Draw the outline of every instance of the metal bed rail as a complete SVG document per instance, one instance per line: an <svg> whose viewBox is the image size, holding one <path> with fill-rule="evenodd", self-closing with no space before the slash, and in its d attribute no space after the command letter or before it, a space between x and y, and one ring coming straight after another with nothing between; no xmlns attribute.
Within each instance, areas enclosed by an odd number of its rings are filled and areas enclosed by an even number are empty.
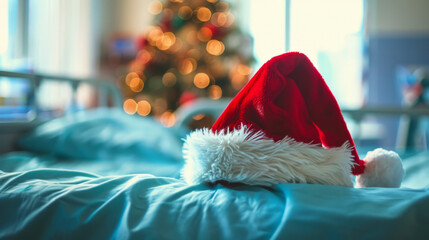
<svg viewBox="0 0 429 240"><path fill-rule="evenodd" d="M398 133L397 140L397 148L408 148L414 146L414 136L419 133L417 130L417 124L423 117L429 117L429 107L421 105L408 108L399 106L366 106L354 109L344 108L341 109L343 115L354 123L356 124L353 133L355 142L360 142L362 129L361 127L367 116L382 117L389 117L400 118L397 120L406 123L394 130ZM177 119L175 126L180 128L184 128L188 127L190 122L194 120L194 116L201 115L208 116L212 119L217 119L222 112L227 106L231 99L218 100L202 99L198 99L191 104L180 107L176 112Z"/></svg>
<svg viewBox="0 0 429 240"><path fill-rule="evenodd" d="M362 108L354 109L341 109L342 113L349 115L357 120L362 118L368 115L376 115L397 116L401 116L403 115L413 117L429 116L429 107L416 107L412 108L396 107L360 107Z"/></svg>
<svg viewBox="0 0 429 240"><path fill-rule="evenodd" d="M340 108L343 114L351 117L355 121L359 122L365 117L370 115L383 116L398 116L421 117L429 116L429 106L418 106L410 108L401 107L393 106L365 106L358 108L354 109L346 108ZM205 99L197 99L193 104L187 105L178 109L177 113L178 117L178 123L184 125L187 121L191 120L193 115L203 114L214 115L211 117L217 118L227 106L232 99L217 100Z"/></svg>
<svg viewBox="0 0 429 240"><path fill-rule="evenodd" d="M28 104L31 110L27 119L8 121L0 121L0 132L9 131L14 131L27 128L38 124L41 122L39 109L37 105L36 98L38 91L38 89L43 81L65 82L70 84L72 91L71 108L77 106L77 90L83 83L94 87L98 92L97 98L98 107L107 107L110 103L112 107L122 107L122 96L120 92L108 79L92 78L77 78L65 76L42 74L35 74L18 72L4 71L0 71L0 78L5 77L7 78L24 79L28 80L29 84L29 94L33 94L32 99Z"/></svg>

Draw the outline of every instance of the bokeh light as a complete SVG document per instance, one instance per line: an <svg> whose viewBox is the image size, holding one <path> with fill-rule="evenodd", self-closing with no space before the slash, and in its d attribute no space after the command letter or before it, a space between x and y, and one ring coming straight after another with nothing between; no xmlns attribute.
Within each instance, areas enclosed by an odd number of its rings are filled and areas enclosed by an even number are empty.
<svg viewBox="0 0 429 240"><path fill-rule="evenodd" d="M150 61L152 57L150 53L150 52L145 49L143 49L139 51L137 55L137 59L140 61L140 64L145 65Z"/></svg>
<svg viewBox="0 0 429 240"><path fill-rule="evenodd" d="M186 75L194 71L195 71L196 67L197 67L197 63L195 59L191 58L187 58L183 60L179 63L178 69L181 74Z"/></svg>
<svg viewBox="0 0 429 240"><path fill-rule="evenodd" d="M151 111L151 106L149 102L145 100L144 100L137 102L137 113L142 116L147 116Z"/></svg>
<svg viewBox="0 0 429 240"><path fill-rule="evenodd" d="M221 12L226 12L229 8L229 4L225 2L220 2L216 4L216 11Z"/></svg>
<svg viewBox="0 0 429 240"><path fill-rule="evenodd" d="M198 114L192 117L193 119L198 121L199 120L203 119L205 116L205 114Z"/></svg>
<svg viewBox="0 0 429 240"><path fill-rule="evenodd" d="M174 113L170 112L171 111L166 111L161 115L160 120L161 124L162 124L166 127L172 127L175 123L176 119Z"/></svg>
<svg viewBox="0 0 429 240"><path fill-rule="evenodd" d="M203 21L201 22L206 22L210 20L211 16L211 12L208 8L204 7L200 7L197 11L197 16L198 20Z"/></svg>
<svg viewBox="0 0 429 240"><path fill-rule="evenodd" d="M233 23L234 23L235 19L234 15L232 13L228 13L227 16L227 20L225 24L222 26L226 28L230 27Z"/></svg>
<svg viewBox="0 0 429 240"><path fill-rule="evenodd" d="M139 92L143 90L144 84L143 80L141 78L137 77L132 79L131 80L129 86L131 90L135 92Z"/></svg>
<svg viewBox="0 0 429 240"><path fill-rule="evenodd" d="M158 40L163 37L163 32L161 28L157 26L153 26L155 27L151 27L148 32L148 36L147 38L150 45L155 46Z"/></svg>
<svg viewBox="0 0 429 240"><path fill-rule="evenodd" d="M137 102L136 104L135 100L131 99L126 99L128 100L124 101L123 108L126 113L132 115L136 113L137 109Z"/></svg>
<svg viewBox="0 0 429 240"><path fill-rule="evenodd" d="M179 8L178 12L178 16L183 19L186 20L192 17L192 9L188 6L183 6Z"/></svg>
<svg viewBox="0 0 429 240"><path fill-rule="evenodd" d="M170 19L170 20L174 17L175 13L176 12L169 8L164 8L163 12L162 13L163 18L166 19Z"/></svg>
<svg viewBox="0 0 429 240"><path fill-rule="evenodd" d="M213 34L211 29L207 27L202 27L198 32L197 36L200 41L204 42L209 41L212 37Z"/></svg>
<svg viewBox="0 0 429 240"><path fill-rule="evenodd" d="M150 13L156 15L160 13L163 9L163 6L161 2L159 1L154 1L149 4L149 8L148 9Z"/></svg>
<svg viewBox="0 0 429 240"><path fill-rule="evenodd" d="M193 83L198 88L205 88L210 84L210 80L209 76L205 73L199 73L195 75Z"/></svg>
<svg viewBox="0 0 429 240"><path fill-rule="evenodd" d="M207 2L214 3L218 1L219 0L207 0Z"/></svg>
<svg viewBox="0 0 429 240"><path fill-rule="evenodd" d="M125 81L126 85L130 86L130 84L132 80L132 79L137 78L140 76L135 72L131 72L129 73L128 73L125 79Z"/></svg>
<svg viewBox="0 0 429 240"><path fill-rule="evenodd" d="M224 44L221 41L213 39L208 42L206 48L207 52L211 54L216 56L220 55L224 52L225 48Z"/></svg>
<svg viewBox="0 0 429 240"><path fill-rule="evenodd" d="M163 75L162 80L163 85L167 87L171 87L175 85L176 83L176 77L172 72L168 72Z"/></svg>
<svg viewBox="0 0 429 240"><path fill-rule="evenodd" d="M166 50L172 46L175 43L176 39L175 35L171 32L165 32L156 42L156 46L161 50Z"/></svg>
<svg viewBox="0 0 429 240"><path fill-rule="evenodd" d="M137 77L135 78L133 78L130 82L129 86L132 88L134 88L138 86L141 81L141 79Z"/></svg>
<svg viewBox="0 0 429 240"><path fill-rule="evenodd" d="M208 95L211 99L216 100L222 97L222 91L221 87L220 87L216 85L213 85L208 88Z"/></svg>
<svg viewBox="0 0 429 240"><path fill-rule="evenodd" d="M217 27L221 27L225 25L227 23L228 19L227 15L225 13L221 12L217 12L213 14L211 21L212 24Z"/></svg>

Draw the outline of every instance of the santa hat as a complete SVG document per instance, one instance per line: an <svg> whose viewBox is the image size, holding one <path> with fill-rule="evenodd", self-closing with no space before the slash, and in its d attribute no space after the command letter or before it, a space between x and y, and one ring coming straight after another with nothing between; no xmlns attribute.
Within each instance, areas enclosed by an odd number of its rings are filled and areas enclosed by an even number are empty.
<svg viewBox="0 0 429 240"><path fill-rule="evenodd" d="M396 153L380 149L370 152L364 160L360 159L337 102L320 74L304 54L293 52L274 57L262 66L256 74L231 102L214 124L211 130L207 129L196 130L187 137L184 147L184 157L186 162L182 172L183 177L189 184L212 183L223 181L234 183L238 182L253 185L269 186L280 183L311 183L348 186L353 187L352 174L357 176L356 181L357 187L399 187L404 173L401 160Z"/></svg>

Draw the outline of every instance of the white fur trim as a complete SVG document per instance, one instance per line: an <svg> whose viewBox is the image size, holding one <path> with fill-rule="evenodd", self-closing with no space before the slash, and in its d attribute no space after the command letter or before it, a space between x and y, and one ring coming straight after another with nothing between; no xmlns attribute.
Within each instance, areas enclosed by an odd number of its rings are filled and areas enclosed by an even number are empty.
<svg viewBox="0 0 429 240"><path fill-rule="evenodd" d="M277 142L265 137L262 131L254 133L243 127L241 129L232 131L222 131L215 133L208 129L197 130L190 134L185 141L184 150L185 165L181 174L188 184L211 183L220 180L231 182L239 182L251 185L269 186L281 183L313 183L331 185L353 186L350 172L353 162L350 148L347 142L340 147L327 149L317 145L298 142L288 136Z"/></svg>
<svg viewBox="0 0 429 240"><path fill-rule="evenodd" d="M398 154L392 151L388 151L380 148L376 149L376 150L368 152L364 160L365 162L365 170L363 174L357 176L356 181L356 186L361 188L366 187L392 187L390 188L400 187L403 178L405 173L401 160Z"/></svg>

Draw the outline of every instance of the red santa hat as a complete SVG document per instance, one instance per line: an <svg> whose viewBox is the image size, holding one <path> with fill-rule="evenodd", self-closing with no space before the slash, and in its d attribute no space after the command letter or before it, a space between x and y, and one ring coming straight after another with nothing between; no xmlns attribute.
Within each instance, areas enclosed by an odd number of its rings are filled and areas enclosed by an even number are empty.
<svg viewBox="0 0 429 240"><path fill-rule="evenodd" d="M211 130L203 129L195 131L187 137L184 147L184 157L186 162L182 172L184 178L189 184L212 183L219 181L238 182L253 185L269 186L280 183L311 183L348 186L353 187L352 175L357 175L356 182L358 187L378 186L383 187L399 187L404 173L401 160L396 153L380 149L370 152L364 160L360 159L337 102L320 74L304 54L293 52L274 57L262 66L256 74L231 102L214 124Z"/></svg>

